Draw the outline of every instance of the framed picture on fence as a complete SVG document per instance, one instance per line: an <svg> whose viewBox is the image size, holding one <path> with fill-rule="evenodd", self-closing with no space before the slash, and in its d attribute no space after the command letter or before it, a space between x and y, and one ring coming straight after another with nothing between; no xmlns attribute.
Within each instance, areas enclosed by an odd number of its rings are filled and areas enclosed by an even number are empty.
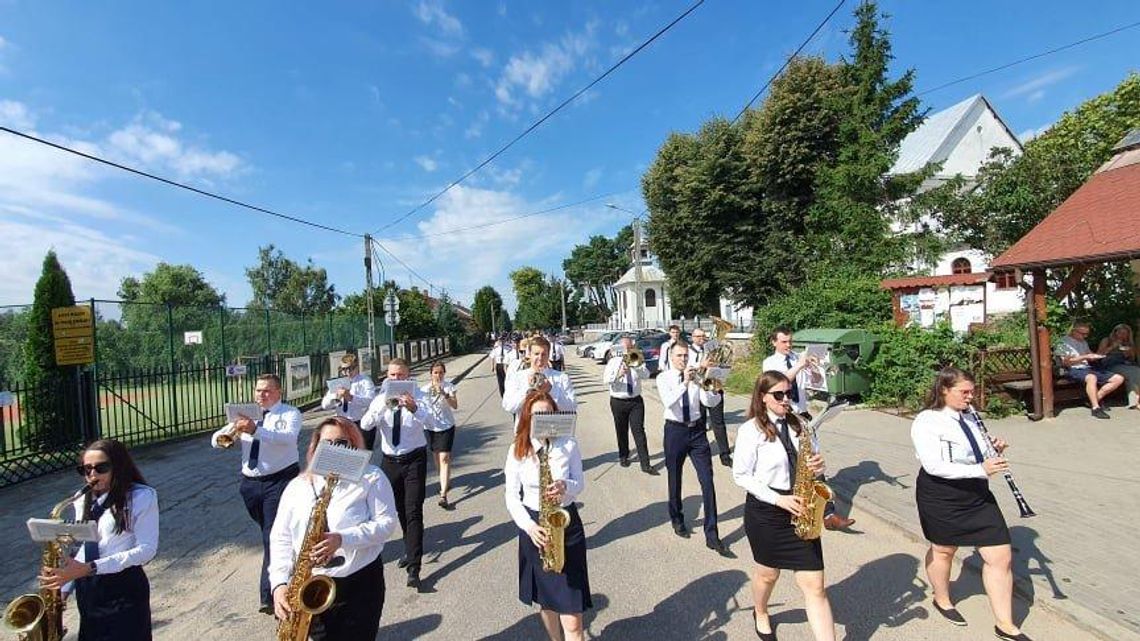
<svg viewBox="0 0 1140 641"><path fill-rule="evenodd" d="M292 400L310 394L312 390L312 376L311 359L306 356L291 358L285 358L285 365L286 400Z"/></svg>
<svg viewBox="0 0 1140 641"><path fill-rule="evenodd" d="M430 356L435 357L437 352L436 343L437 341L433 340L429 342Z"/></svg>
<svg viewBox="0 0 1140 641"><path fill-rule="evenodd" d="M398 358L407 360L405 344L403 343L398 343L396 346L396 353Z"/></svg>
<svg viewBox="0 0 1140 641"><path fill-rule="evenodd" d="M360 372L366 376L371 376L375 367L375 360L374 349L370 348L359 348L357 354Z"/></svg>
<svg viewBox="0 0 1140 641"><path fill-rule="evenodd" d="M428 345L426 340L420 340L419 343L421 357L424 359L428 359Z"/></svg>
<svg viewBox="0 0 1140 641"><path fill-rule="evenodd" d="M346 350L339 350L337 351L332 351L328 353L329 365L328 378L334 378L338 375L341 364L341 358L348 353Z"/></svg>
<svg viewBox="0 0 1140 641"><path fill-rule="evenodd" d="M420 360L420 343L411 343L411 362L414 363Z"/></svg>
<svg viewBox="0 0 1140 641"><path fill-rule="evenodd" d="M445 336L444 341L444 347L445 353L451 352L450 351L450 338Z"/></svg>
<svg viewBox="0 0 1140 641"><path fill-rule="evenodd" d="M377 364L380 370L381 371L385 371L389 361L391 360L391 349L389 345L381 345L379 348L379 361Z"/></svg>

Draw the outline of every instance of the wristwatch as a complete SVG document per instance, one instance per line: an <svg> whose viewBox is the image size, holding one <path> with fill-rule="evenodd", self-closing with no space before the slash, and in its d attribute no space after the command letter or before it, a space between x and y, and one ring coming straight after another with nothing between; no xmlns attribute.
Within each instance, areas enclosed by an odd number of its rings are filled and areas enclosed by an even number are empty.
<svg viewBox="0 0 1140 641"><path fill-rule="evenodd" d="M89 561L88 565L90 572L89 576L93 576L97 575L98 571L97 565L95 561Z"/></svg>

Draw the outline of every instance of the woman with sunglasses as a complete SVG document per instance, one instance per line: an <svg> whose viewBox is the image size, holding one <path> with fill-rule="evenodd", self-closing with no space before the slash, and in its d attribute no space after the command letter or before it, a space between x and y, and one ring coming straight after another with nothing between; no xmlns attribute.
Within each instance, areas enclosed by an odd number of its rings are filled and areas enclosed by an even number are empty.
<svg viewBox="0 0 1140 641"><path fill-rule="evenodd" d="M430 409L438 419L435 423L425 424L425 435L439 473L440 483L440 496L438 504L443 509L453 509L447 498L450 483L451 457L455 435L455 425L454 410L458 408L457 387L445 379L446 367L442 361L437 361L431 366L430 382L420 387L424 395L430 402Z"/></svg>
<svg viewBox="0 0 1140 641"><path fill-rule="evenodd" d="M96 521L99 541L83 542L76 556L59 568L44 568L40 580L42 588L62 589L65 594L75 591L80 618L79 641L147 641L151 639L150 585L142 566L156 556L159 535L159 510L156 491L147 485L124 445L116 440L105 439L93 442L81 454L78 470L90 486L90 492L77 500L75 506L76 521Z"/></svg>
<svg viewBox="0 0 1140 641"><path fill-rule="evenodd" d="M950 593L950 576L954 556L959 546L976 547L983 561L982 580L996 623L994 633L997 638L1018 641L1030 641L1013 622L1012 607L1013 587L1011 539L1009 530L988 482L990 476L1008 471L1009 465L1001 454L1008 446L1002 439L994 439L992 445L998 456L986 458L987 442L970 409L976 383L972 375L955 367L946 367L937 374L924 411L920 412L912 424L911 435L921 467L916 480L916 502L923 534L930 543L925 559L926 572L933 591L933 608L952 624L965 627L968 623L954 606Z"/></svg>
<svg viewBox="0 0 1140 641"><path fill-rule="evenodd" d="M744 525L755 563L752 575L752 592L754 600L754 628L758 637L766 641L773 641L777 638L768 613L768 601L782 570L791 570L804 599L808 622L817 641L835 641L833 616L826 591L821 539L803 540L796 536L792 520L803 508L801 499L792 494L798 457L807 456L807 467L816 474L823 473L824 463L818 452L799 452L799 435L803 427L800 418L791 408L790 381L781 371L766 371L757 379L745 423L738 429L733 468L734 481L747 491L744 515ZM813 440L813 451L819 447Z"/></svg>
<svg viewBox="0 0 1140 641"><path fill-rule="evenodd" d="M359 483L340 481L334 488L327 512L327 530L322 539L311 551L315 574L323 574L333 578L336 588L335 600L329 609L313 617L309 637L315 641L351 641L376 638L385 597L384 573L381 552L396 525L396 507L392 489L385 475L376 466L368 465ZM269 576L272 587L275 615L280 619L288 616L287 585L294 570L294 559L300 550L315 505L325 486L324 476L307 471L290 481L283 494L270 536L270 555ZM313 432L306 458L310 467L318 445L322 442L335 446L364 449L362 430L345 417L328 417Z"/></svg>
<svg viewBox="0 0 1140 641"><path fill-rule="evenodd" d="M519 598L526 605L539 604L541 621L551 641L580 641L584 639L583 612L592 607L587 567L586 540L582 522L574 502L584 487L585 481L580 450L575 439L564 437L552 440L547 457L553 482L544 488L539 485L540 469L539 451L546 443L530 437L533 413L558 411L554 399L548 392L532 391L523 402L519 416L518 427L505 464L505 497L508 511L518 528ZM538 525L541 494L559 503L570 515L570 521L564 532L565 564L561 572L548 572L543 569L540 551L548 543L548 532Z"/></svg>

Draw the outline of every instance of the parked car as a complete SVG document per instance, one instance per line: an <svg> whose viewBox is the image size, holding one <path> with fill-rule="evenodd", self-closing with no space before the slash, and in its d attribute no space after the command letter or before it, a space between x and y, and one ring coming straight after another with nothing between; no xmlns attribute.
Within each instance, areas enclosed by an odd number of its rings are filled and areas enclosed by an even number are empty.
<svg viewBox="0 0 1140 641"><path fill-rule="evenodd" d="M573 334L569 333L563 333L565 334L560 334L556 337L559 342L563 345L570 345L575 344L575 338Z"/></svg>
<svg viewBox="0 0 1140 641"><path fill-rule="evenodd" d="M615 332L613 336L607 341L600 341L594 345L592 357L596 362L605 364L614 353L614 348L623 336L631 335L631 333L625 332Z"/></svg>
<svg viewBox="0 0 1140 641"><path fill-rule="evenodd" d="M659 339L657 334L640 338L636 340L636 347L643 352L646 366L651 377L655 377L660 372L660 348L664 341L663 339Z"/></svg>
<svg viewBox="0 0 1140 641"><path fill-rule="evenodd" d="M602 334L597 341L587 343L583 343L576 345L576 351L578 355L583 357L592 358L596 347L600 345L604 347L612 343L615 337L621 334L621 332L613 331Z"/></svg>

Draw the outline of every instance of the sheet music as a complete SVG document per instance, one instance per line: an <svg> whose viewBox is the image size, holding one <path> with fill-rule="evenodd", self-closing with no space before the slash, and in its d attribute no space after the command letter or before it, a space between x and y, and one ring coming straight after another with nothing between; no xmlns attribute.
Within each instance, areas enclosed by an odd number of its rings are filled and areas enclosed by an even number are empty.
<svg viewBox="0 0 1140 641"><path fill-rule="evenodd" d="M243 415L252 420L257 421L262 415L262 411L259 405L255 403L225 403L225 410L228 423L236 422Z"/></svg>
<svg viewBox="0 0 1140 641"><path fill-rule="evenodd" d="M57 519L29 518L26 523L32 540L39 543L55 541L59 537L69 537L75 541L99 541L97 526L97 522L93 520L76 523L65 522Z"/></svg>
<svg viewBox="0 0 1140 641"><path fill-rule="evenodd" d="M349 389L351 386L351 379L347 377L337 377L339 378L328 379L326 382L328 392L333 392L342 389Z"/></svg>
<svg viewBox="0 0 1140 641"><path fill-rule="evenodd" d="M577 413L572 411L560 411L556 412L537 412L532 415L531 432L532 438L540 439L553 439L561 437L574 437L576 433L576 425Z"/></svg>
<svg viewBox="0 0 1140 641"><path fill-rule="evenodd" d="M809 425L810 432L814 434L824 422L828 421L836 417L850 405L846 402L841 402L828 406L824 412L816 416Z"/></svg>
<svg viewBox="0 0 1140 641"><path fill-rule="evenodd" d="M386 380L384 385L385 387L385 396L390 397L400 396L405 393L415 396L417 388L416 382L412 380L405 380L401 381L391 380Z"/></svg>
<svg viewBox="0 0 1140 641"><path fill-rule="evenodd" d="M817 365L809 365L803 369L801 374L804 384L808 389L827 392L827 384L825 372L830 365L830 347L823 344L811 344L806 346L802 358L806 360L813 357L817 361Z"/></svg>
<svg viewBox="0 0 1140 641"><path fill-rule="evenodd" d="M310 466L310 471L324 476L335 473L342 479L358 484L371 457L371 452L367 450L359 450L331 445L323 441L319 443Z"/></svg>

